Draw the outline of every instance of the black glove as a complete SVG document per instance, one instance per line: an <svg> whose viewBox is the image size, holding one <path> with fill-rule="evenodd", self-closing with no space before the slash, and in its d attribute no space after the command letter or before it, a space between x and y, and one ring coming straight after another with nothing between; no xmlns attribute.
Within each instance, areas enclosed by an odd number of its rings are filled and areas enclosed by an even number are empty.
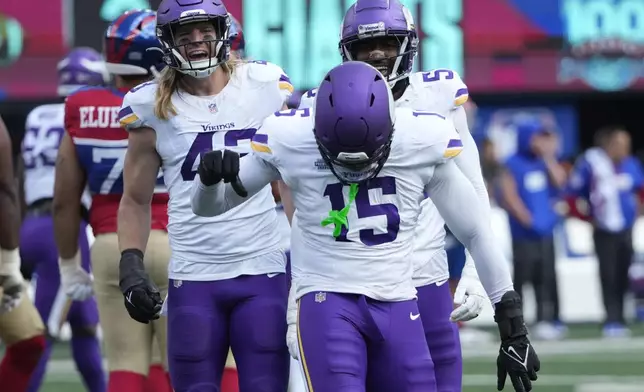
<svg viewBox="0 0 644 392"><path fill-rule="evenodd" d="M501 339L501 344L497 362L498 380L497 389L500 391L504 389L506 378L509 374L515 392L528 392L532 390L532 381L537 380L537 373L540 368L540 361L534 349L527 336L528 332L523 318L521 298L517 292L510 291L505 293L500 302L495 305L495 320L498 325Z"/></svg>
<svg viewBox="0 0 644 392"><path fill-rule="evenodd" d="M147 324L152 320L157 320L163 303L158 289L145 271L143 261L143 253L137 249L128 249L122 252L119 267L119 285L124 297L125 306L131 318L142 323Z"/></svg>
<svg viewBox="0 0 644 392"><path fill-rule="evenodd" d="M214 150L202 155L198 170L201 182L206 186L210 186L218 183L223 180L226 183L230 183L236 193L242 197L247 197L247 192L241 182L238 175L240 166L239 161L240 157L238 153L228 150Z"/></svg>

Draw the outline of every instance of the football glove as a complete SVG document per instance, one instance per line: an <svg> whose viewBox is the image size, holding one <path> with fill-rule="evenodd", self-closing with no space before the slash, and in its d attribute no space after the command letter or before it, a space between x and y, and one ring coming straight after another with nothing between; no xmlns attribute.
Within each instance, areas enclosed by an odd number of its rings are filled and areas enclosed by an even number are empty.
<svg viewBox="0 0 644 392"><path fill-rule="evenodd" d="M10 250L1 249L0 252L0 286L1 290L0 305L0 314L10 312L18 306L24 295L25 283L20 268L21 261L18 249Z"/></svg>
<svg viewBox="0 0 644 392"><path fill-rule="evenodd" d="M137 249L128 249L122 252L119 267L119 283L122 294L123 292L125 306L131 318L147 325L150 321L158 319L163 303L158 289L145 271L143 261L143 253Z"/></svg>
<svg viewBox="0 0 644 392"><path fill-rule="evenodd" d="M211 186L223 181L225 183L230 183L236 193L242 197L247 197L247 192L241 183L238 175L240 166L239 161L240 157L238 153L228 150L214 150L202 155L198 170L201 182L206 186Z"/></svg>
<svg viewBox="0 0 644 392"><path fill-rule="evenodd" d="M289 293L287 312L287 331L286 340L289 351L291 355L294 359L299 360L299 348L297 336L297 305L295 297L295 286L292 281L291 286Z"/></svg>
<svg viewBox="0 0 644 392"><path fill-rule="evenodd" d="M454 303L459 306L450 314L450 320L454 322L471 320L477 317L481 312L488 297L480 281L474 265L471 258L468 253L468 258L463 269L462 274L456 289L454 296Z"/></svg>
<svg viewBox="0 0 644 392"><path fill-rule="evenodd" d="M540 361L528 337L528 332L522 315L522 302L518 292L510 291L504 294L500 302L495 305L495 320L498 325L501 339L500 351L497 360L497 375L498 379L497 388L500 392L504 388L507 376L509 376L515 392L528 392L532 390L532 381L537 380L537 373L540 369Z"/></svg>
<svg viewBox="0 0 644 392"><path fill-rule="evenodd" d="M61 285L66 295L71 299L77 301L83 301L89 298L93 295L93 279L91 275L81 267L79 252L71 259L67 260L59 259L59 267L61 278Z"/></svg>

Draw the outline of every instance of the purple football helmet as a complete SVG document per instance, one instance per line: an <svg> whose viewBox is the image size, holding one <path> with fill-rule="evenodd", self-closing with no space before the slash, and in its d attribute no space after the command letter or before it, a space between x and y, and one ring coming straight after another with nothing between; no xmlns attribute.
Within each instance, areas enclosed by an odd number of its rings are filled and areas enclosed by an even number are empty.
<svg viewBox="0 0 644 392"><path fill-rule="evenodd" d="M245 59L245 41L241 25L239 21L231 15L229 14L231 20L231 24L230 28L229 37L231 44L231 51L236 53L238 59Z"/></svg>
<svg viewBox="0 0 644 392"><path fill-rule="evenodd" d="M221 0L163 0L157 9L157 26L156 33L163 47L164 55L163 60L168 66L188 75L198 78L204 78L212 74L216 68L228 59L230 50L229 32L231 23L229 15ZM179 43L175 40L177 31L182 25L206 22L213 28L213 32L203 32L203 41L193 41L188 37Z"/></svg>
<svg viewBox="0 0 644 392"><path fill-rule="evenodd" d="M57 64L58 84L58 96L67 96L76 90L86 86L103 86L110 82L110 77L107 71L104 60L100 53L91 48L82 47L74 49L64 58Z"/></svg>
<svg viewBox="0 0 644 392"><path fill-rule="evenodd" d="M315 105L314 134L322 157L335 176L344 184L357 183L374 178L380 171L388 158L393 135L395 116L393 96L385 78L377 69L364 62L346 62L330 70L318 89Z"/></svg>
<svg viewBox="0 0 644 392"><path fill-rule="evenodd" d="M389 83L392 88L396 82L409 76L412 71L414 59L418 49L418 38L416 29L411 12L398 0L357 0L346 13L341 27L339 48L343 61L363 60L368 62L386 76ZM396 56L386 56L383 51L379 50L371 50L369 59L359 59L357 54L360 48L369 50L374 47L380 49L380 46L375 44L389 44L394 43L398 47Z"/></svg>

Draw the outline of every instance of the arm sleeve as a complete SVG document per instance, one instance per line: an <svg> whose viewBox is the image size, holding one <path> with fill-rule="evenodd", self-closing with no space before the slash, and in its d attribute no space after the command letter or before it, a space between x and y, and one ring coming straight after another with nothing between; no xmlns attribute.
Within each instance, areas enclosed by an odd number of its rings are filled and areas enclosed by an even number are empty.
<svg viewBox="0 0 644 392"><path fill-rule="evenodd" d="M497 303L506 292L513 289L508 263L497 244L488 219L485 215L473 186L459 169L454 162L449 161L444 164L436 166L432 179L426 188L441 215L454 235L471 252L482 283L492 303Z"/></svg>
<svg viewBox="0 0 644 392"><path fill-rule="evenodd" d="M193 181L191 196L191 204L193 212L199 216L210 217L220 215L238 206L257 193L273 181L280 180L280 175L276 168L257 154L252 153L243 157L240 161L240 168L239 175L240 181L246 189L249 195L245 198L237 195L230 184L221 182L211 186L204 186L198 175Z"/></svg>
<svg viewBox="0 0 644 392"><path fill-rule="evenodd" d="M294 90L294 88L291 82L289 77L282 71L278 81L278 85L283 104L286 104L290 98Z"/></svg>
<svg viewBox="0 0 644 392"><path fill-rule="evenodd" d="M148 83L137 87L129 92L125 96L118 116L121 127L129 131L130 130L145 127L151 127L151 125L146 122L144 113L147 106L145 103L137 102L142 98L135 95L138 94L142 95L147 93L148 87L146 87L152 83Z"/></svg>

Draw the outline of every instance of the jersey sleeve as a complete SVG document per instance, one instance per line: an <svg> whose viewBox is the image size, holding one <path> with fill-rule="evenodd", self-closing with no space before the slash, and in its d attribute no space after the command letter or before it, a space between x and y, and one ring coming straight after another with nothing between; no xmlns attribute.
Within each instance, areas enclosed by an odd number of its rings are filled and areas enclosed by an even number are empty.
<svg viewBox="0 0 644 392"><path fill-rule="evenodd" d="M273 114L265 119L262 125L254 135L251 141L251 149L256 156L264 161L277 168L279 167L279 163L277 155L279 149L276 145L279 137L276 131L280 126L280 121L278 117Z"/></svg>
<svg viewBox="0 0 644 392"><path fill-rule="evenodd" d="M311 89L302 95L298 109L313 108L315 103L315 99L317 94L317 89Z"/></svg>
<svg viewBox="0 0 644 392"><path fill-rule="evenodd" d="M262 61L252 61L249 65L249 77L254 80L267 83L274 83L278 90L283 104L287 102L291 96L294 90L294 88L288 76L281 67L273 63Z"/></svg>
<svg viewBox="0 0 644 392"><path fill-rule="evenodd" d="M156 83L152 82L148 82L138 86L129 91L125 96L118 116L120 125L127 130L135 129L143 127L151 127L147 119L150 118L151 113L154 106L154 99L156 87Z"/></svg>
<svg viewBox="0 0 644 392"><path fill-rule="evenodd" d="M418 137L423 138L422 142L427 153L423 155L426 160L425 164L430 165L435 165L444 163L449 160L458 156L463 151L463 142L452 122L439 115L432 113L427 113L415 112L416 118L418 122L419 132L417 132Z"/></svg>
<svg viewBox="0 0 644 392"><path fill-rule="evenodd" d="M425 101L437 103L442 112L448 113L452 110L461 106L467 102L469 98L469 93L467 87L457 72L449 69L438 69L422 73L422 82L424 89L428 96Z"/></svg>

